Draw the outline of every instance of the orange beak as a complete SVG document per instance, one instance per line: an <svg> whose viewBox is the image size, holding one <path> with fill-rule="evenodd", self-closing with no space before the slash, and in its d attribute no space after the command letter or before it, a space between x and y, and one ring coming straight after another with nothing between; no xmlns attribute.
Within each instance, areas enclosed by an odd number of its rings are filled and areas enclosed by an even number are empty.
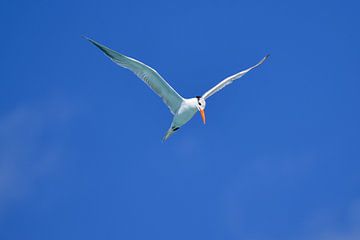
<svg viewBox="0 0 360 240"><path fill-rule="evenodd" d="M205 113L203 109L198 110L200 111L202 119L204 124L206 124L206 122Z"/></svg>

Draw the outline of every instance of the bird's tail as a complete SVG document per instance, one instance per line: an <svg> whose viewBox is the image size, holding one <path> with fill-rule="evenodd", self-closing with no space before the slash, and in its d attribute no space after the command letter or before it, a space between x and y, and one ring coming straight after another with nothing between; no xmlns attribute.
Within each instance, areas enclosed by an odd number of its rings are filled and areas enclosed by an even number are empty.
<svg viewBox="0 0 360 240"><path fill-rule="evenodd" d="M174 132L172 128L170 128L167 132L163 138L163 142L165 142Z"/></svg>
<svg viewBox="0 0 360 240"><path fill-rule="evenodd" d="M171 126L169 130L167 132L163 139L164 142L176 131L181 127L173 126Z"/></svg>

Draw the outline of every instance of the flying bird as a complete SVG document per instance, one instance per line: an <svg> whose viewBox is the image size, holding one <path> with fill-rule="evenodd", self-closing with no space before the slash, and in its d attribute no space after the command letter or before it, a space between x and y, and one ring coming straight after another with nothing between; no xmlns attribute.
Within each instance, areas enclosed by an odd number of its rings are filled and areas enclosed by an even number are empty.
<svg viewBox="0 0 360 240"><path fill-rule="evenodd" d="M163 139L165 141L176 131L191 119L198 110L201 115L203 123L206 124L205 112L206 102L205 100L226 86L230 84L235 80L243 76L253 69L261 65L270 55L267 55L259 62L255 65L251 67L226 78L220 82L201 96L197 96L194 98L184 98L172 88L158 72L152 68L137 60L124 55L117 52L89 38L85 37L85 38L97 47L114 62L122 67L129 69L148 85L156 94L160 96L171 112L174 116L170 127L166 133Z"/></svg>

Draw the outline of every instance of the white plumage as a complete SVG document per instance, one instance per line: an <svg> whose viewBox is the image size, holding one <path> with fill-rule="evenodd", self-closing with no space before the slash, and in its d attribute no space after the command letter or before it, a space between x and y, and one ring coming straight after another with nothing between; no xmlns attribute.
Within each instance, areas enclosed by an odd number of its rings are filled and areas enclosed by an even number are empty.
<svg viewBox="0 0 360 240"><path fill-rule="evenodd" d="M172 134L191 119L198 110L200 112L205 125L205 115L204 111L206 104L205 100L220 90L234 81L260 65L267 59L269 55L265 56L259 63L247 69L233 75L225 79L209 90L201 96L196 96L198 97L188 99L184 98L179 94L152 68L139 61L121 54L98 43L92 39L86 38L88 40L102 51L113 61L117 64L132 71L142 80L158 95L162 98L164 102L169 108L172 114L174 115L173 120L169 129L164 137L164 141L168 139Z"/></svg>

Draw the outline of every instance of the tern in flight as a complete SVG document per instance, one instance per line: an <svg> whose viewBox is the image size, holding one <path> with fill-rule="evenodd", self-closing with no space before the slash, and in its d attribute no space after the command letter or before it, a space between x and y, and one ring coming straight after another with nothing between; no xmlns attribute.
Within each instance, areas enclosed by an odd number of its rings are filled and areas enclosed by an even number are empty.
<svg viewBox="0 0 360 240"><path fill-rule="evenodd" d="M129 69L148 85L156 94L160 96L171 112L174 116L170 127L163 139L165 141L176 131L193 117L198 110L201 115L204 124L206 123L205 116L206 99L237 79L243 76L253 69L261 65L270 55L265 56L262 60L255 65L247 69L226 78L220 82L201 96L197 96L194 98L184 98L178 93L161 77L159 73L152 68L139 61L119 53L91 39L84 37L97 47L114 62L122 67Z"/></svg>

